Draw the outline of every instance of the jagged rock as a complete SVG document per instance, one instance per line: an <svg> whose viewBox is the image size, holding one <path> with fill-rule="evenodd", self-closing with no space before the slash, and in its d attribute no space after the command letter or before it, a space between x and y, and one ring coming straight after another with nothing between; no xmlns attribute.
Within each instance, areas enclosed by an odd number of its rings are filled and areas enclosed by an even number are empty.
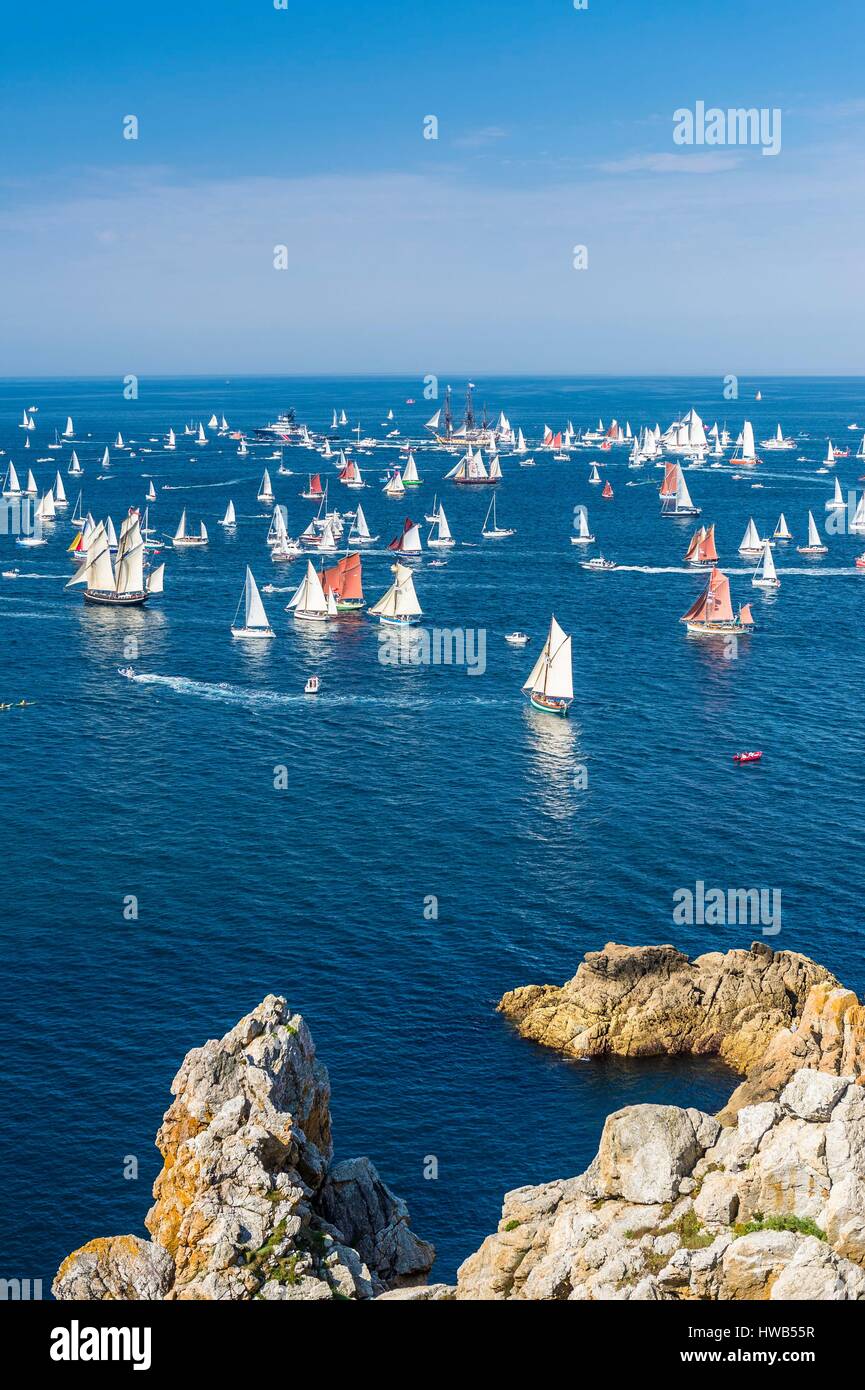
<svg viewBox="0 0 865 1390"><path fill-rule="evenodd" d="M826 1243L813 1237L800 1237L792 1258L773 1283L770 1295L771 1300L820 1301L858 1300L865 1296L865 1272L859 1267L835 1253Z"/></svg>
<svg viewBox="0 0 865 1390"><path fill-rule="evenodd" d="M846 1079L808 1068L803 1068L794 1075L781 1094L779 1103L790 1114L809 1121L828 1121L834 1107L849 1085Z"/></svg>
<svg viewBox="0 0 865 1390"><path fill-rule="evenodd" d="M694 1198L694 1209L698 1218L705 1223L717 1223L728 1225L735 1219L739 1208L739 1189L738 1180L735 1175L723 1172L710 1172L705 1177L698 1195Z"/></svg>
<svg viewBox="0 0 865 1390"><path fill-rule="evenodd" d="M340 1297L371 1299L393 1284L423 1282L435 1256L433 1248L412 1234L405 1205L390 1192L366 1158L331 1168L330 1084L303 1019L289 1010L285 1000L272 994L220 1040L189 1052L171 1086L175 1097L156 1138L165 1164L154 1186L154 1204L145 1220L153 1242L127 1237L90 1243L66 1259L53 1286L56 1297L163 1297L171 1299L220 1299L315 1300ZM339 1222L350 1224L350 1236Z"/></svg>
<svg viewBox="0 0 865 1390"><path fill-rule="evenodd" d="M865 1265L865 1181L850 1172L832 1186L829 1198L820 1219L830 1244L840 1255L852 1261Z"/></svg>
<svg viewBox="0 0 865 1390"><path fill-rule="evenodd" d="M767 1230L751 1234L734 1241L725 1250L722 1260L722 1277L719 1292L720 1300L767 1300L770 1296L773 1284L793 1256L801 1237L792 1232Z"/></svg>
<svg viewBox="0 0 865 1390"><path fill-rule="evenodd" d="M586 1176L586 1190L596 1197L621 1197L630 1202L647 1203L670 1201L678 1195L681 1180L690 1174L697 1160L718 1134L720 1127L712 1118L697 1111L685 1111L672 1106L654 1105L639 1105L626 1108L607 1117L597 1157Z"/></svg>
<svg viewBox="0 0 865 1390"><path fill-rule="evenodd" d="M54 1297L61 1300L154 1300L164 1298L172 1283L174 1272L173 1260L165 1249L134 1235L93 1239L66 1258L61 1265L53 1284Z"/></svg>
<svg viewBox="0 0 865 1390"><path fill-rule="evenodd" d="M382 1181L369 1158L360 1158L339 1163L331 1168L317 1196L316 1206L325 1219L340 1230L349 1244L355 1246L360 1256L386 1286L392 1288L415 1284L426 1276L434 1260L434 1248L417 1237L410 1228L408 1208Z"/></svg>
<svg viewBox="0 0 865 1390"><path fill-rule="evenodd" d="M563 986L526 986L507 993L498 1006L524 1036L573 1056L590 1056L613 1053L627 1056L717 1054L739 1070L747 1070L761 1060L773 1036L799 1018L811 987L821 982L834 987L838 982L822 968L798 953L773 951L758 941L750 949L708 953L691 961L672 946L628 947L609 942L601 952L588 953L573 978Z"/></svg>
<svg viewBox="0 0 865 1390"><path fill-rule="evenodd" d="M753 1159L739 1179L740 1219L749 1221L756 1213L789 1214L804 1218L819 1216L829 1196L830 1182L825 1156L826 1126L785 1116L763 1138Z"/></svg>

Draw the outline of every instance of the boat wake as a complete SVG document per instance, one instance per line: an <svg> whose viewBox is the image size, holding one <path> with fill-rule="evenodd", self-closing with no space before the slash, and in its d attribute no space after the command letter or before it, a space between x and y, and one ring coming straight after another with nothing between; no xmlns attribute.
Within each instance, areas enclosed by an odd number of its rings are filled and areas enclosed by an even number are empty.
<svg viewBox="0 0 865 1390"><path fill-rule="evenodd" d="M178 676L169 676L142 672L126 676L130 682L170 690L180 695L188 695L208 700L248 707L274 707L298 704L310 705L314 707L338 705L382 705L389 697L357 694L326 694L313 706L301 687L295 692L280 692L264 690L252 690L226 682L211 683ZM401 704L411 704L421 708L429 702L423 698L401 700Z"/></svg>
<svg viewBox="0 0 865 1390"><path fill-rule="evenodd" d="M218 482L193 484L189 483L175 485L163 484L160 490L165 491L197 490L216 489L223 488L255 480L250 474L244 477L237 477Z"/></svg>

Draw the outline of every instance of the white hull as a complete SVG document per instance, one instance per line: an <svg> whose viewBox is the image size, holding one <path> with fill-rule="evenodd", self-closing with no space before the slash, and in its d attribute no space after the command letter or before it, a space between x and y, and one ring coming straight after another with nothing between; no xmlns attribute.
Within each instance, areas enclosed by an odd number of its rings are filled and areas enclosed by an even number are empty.
<svg viewBox="0 0 865 1390"><path fill-rule="evenodd" d="M232 627L231 632L233 637L238 638L272 638L276 635L271 628L262 629L258 628L240 628Z"/></svg>

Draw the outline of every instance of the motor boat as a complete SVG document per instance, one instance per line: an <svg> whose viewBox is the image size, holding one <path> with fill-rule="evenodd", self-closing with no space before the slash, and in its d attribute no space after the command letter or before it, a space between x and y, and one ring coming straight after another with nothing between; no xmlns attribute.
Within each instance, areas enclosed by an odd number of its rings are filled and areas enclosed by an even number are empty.
<svg viewBox="0 0 865 1390"><path fill-rule="evenodd" d="M760 761L763 755L762 751L747 751L737 753L733 755L733 762L740 764L751 763Z"/></svg>
<svg viewBox="0 0 865 1390"><path fill-rule="evenodd" d="M516 631L505 635L505 641L511 645L517 647L523 647L529 642L529 636L523 632Z"/></svg>

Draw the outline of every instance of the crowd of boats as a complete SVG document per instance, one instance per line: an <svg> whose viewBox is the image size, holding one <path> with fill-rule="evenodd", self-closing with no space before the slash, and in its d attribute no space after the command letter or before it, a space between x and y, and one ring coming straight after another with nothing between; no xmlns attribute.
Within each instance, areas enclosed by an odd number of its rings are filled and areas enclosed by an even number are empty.
<svg viewBox="0 0 865 1390"><path fill-rule="evenodd" d="M108 477L117 456L132 458L177 450L179 436L193 449L205 448L212 439L231 440L241 458L266 447L277 476L300 477L285 461L285 448L314 451L323 460L307 473L299 496L317 507L296 538L289 533L287 505L277 502L270 470L266 465L255 497L270 514L265 540L273 565L305 560L304 572L285 609L300 623L323 623L364 610L386 627L408 628L423 615L411 562L428 551L446 552L457 545L439 492L422 518L428 527L425 543L421 523L407 516L386 549L393 555L391 584L368 608L363 587L362 550L377 543L359 499L345 510L331 502L331 484L352 494L376 485L359 461L385 447L399 452L377 481L387 499L402 500L424 484L417 460L422 449L455 455L441 481L472 489L495 488L503 479L502 458L530 467L539 453L564 462L581 450L593 451L587 484L602 487L601 498L612 502L615 490L602 473L614 450L626 451L629 470L653 465L664 470L658 493L662 517L699 518L684 471L706 466L753 470L761 461L750 420L735 437L717 422L708 429L693 408L667 428L599 422L595 429L545 427L531 450L522 429L513 427L503 411L495 420L476 416L470 385L462 421L456 425L449 387L442 407L426 422L422 438L403 440L392 410L387 413L385 438L365 435L358 424L354 446L346 441L347 414L334 410L331 431L313 432L289 410L248 434L232 430L222 413L135 444L119 433L99 454L97 479ZM148 477L144 507L131 506L117 531L110 516L97 520L78 494L69 518L76 533L67 549L75 570L65 587L82 589L86 603L107 607L141 606L164 591L165 551L203 550L211 543L206 523L183 508L173 534L160 534L150 523L150 510L158 495L152 473ZM747 601L734 610L729 579L720 568L714 523L698 525L682 557L684 566L708 571L705 587L681 618L689 633L703 636L752 633L756 624ZM547 637L523 687L534 708L565 715L573 699L571 640L553 616ZM40 492L31 466L23 478L11 459L4 470L3 500L33 507L34 527L20 527L19 546L44 545L60 517L70 508L62 471L56 467L53 485ZM783 512L771 535L762 535L751 517L737 551L740 557L755 564L751 584L765 590L781 587L773 551L794 541ZM259 585L248 565L230 631L235 638L259 641L275 636L262 596L277 586ZM84 476L72 417L46 449L70 448L66 477ZM499 522L495 490L488 504L480 534L484 540L506 540L516 532ZM796 547L798 554L814 560L828 553L812 511L807 512L807 542ZM579 506L571 542L580 548L596 544L585 506ZM758 447L763 452L795 451L800 444L778 426ZM849 532L865 534L865 493L846 522ZM226 535L237 531L238 512L231 498L218 525ZM849 507L837 479L826 512L838 514ZM26 449L36 428L36 406L22 412ZM615 569L617 564L600 554L580 562L588 570ZM851 453L829 443L821 472ZM527 634L515 631L505 638L515 648L528 642ZM856 455L865 458L865 434Z"/></svg>

